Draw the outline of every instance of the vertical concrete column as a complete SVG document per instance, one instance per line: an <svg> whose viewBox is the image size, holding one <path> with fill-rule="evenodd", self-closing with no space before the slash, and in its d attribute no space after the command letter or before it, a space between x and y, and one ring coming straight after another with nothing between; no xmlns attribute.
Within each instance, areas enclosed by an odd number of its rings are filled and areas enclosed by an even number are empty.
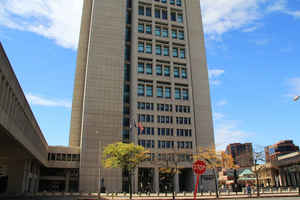
<svg viewBox="0 0 300 200"><path fill-rule="evenodd" d="M138 167L134 172L133 178L134 176L133 180L133 184L132 185L133 189L133 193L137 193L138 191Z"/></svg>
<svg viewBox="0 0 300 200"><path fill-rule="evenodd" d="M69 188L70 176L70 170L67 169L66 171L65 184L65 192L69 192Z"/></svg>
<svg viewBox="0 0 300 200"><path fill-rule="evenodd" d="M21 194L25 192L25 182L27 178L25 172L25 164L26 164L25 160L22 160L18 161L9 161L8 166L8 182L7 193L10 194Z"/></svg>
<svg viewBox="0 0 300 200"><path fill-rule="evenodd" d="M179 193L180 188L179 187L179 175L177 172L174 177L174 188L176 193Z"/></svg>
<svg viewBox="0 0 300 200"><path fill-rule="evenodd" d="M154 180L153 182L154 184L154 191L157 193L159 193L159 168L155 167L157 168L154 168L154 178L153 176Z"/></svg>

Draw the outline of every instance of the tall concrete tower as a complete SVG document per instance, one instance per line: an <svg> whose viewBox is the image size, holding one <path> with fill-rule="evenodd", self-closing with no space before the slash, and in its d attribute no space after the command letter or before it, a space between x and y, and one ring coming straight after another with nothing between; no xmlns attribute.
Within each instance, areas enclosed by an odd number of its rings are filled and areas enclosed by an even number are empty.
<svg viewBox="0 0 300 200"><path fill-rule="evenodd" d="M149 179L147 186L148 190L156 191L163 190L159 182L160 175L159 168L156 161L172 160L180 151L181 164L184 168L183 172L174 181L176 190L193 190L194 180L191 165L191 156L199 146L206 146L214 143L208 76L204 43L204 38L199 0L84 0L80 37L78 51L76 75L73 100L70 136L70 146L80 146L81 150L79 190L83 192L96 192L100 181L104 185L107 191L118 191L127 190L128 180L125 173L120 170L104 169L101 165L101 152L106 145L120 141L127 142L133 142L143 146L151 152L151 159L140 166L136 173L134 181L135 191L145 189L141 183L142 179ZM131 121L142 124L144 130L134 128L130 129Z"/></svg>

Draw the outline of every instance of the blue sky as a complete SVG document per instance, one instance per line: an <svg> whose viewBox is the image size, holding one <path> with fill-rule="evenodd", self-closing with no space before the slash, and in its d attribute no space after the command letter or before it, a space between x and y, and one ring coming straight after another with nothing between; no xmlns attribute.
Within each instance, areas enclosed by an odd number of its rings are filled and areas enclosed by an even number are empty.
<svg viewBox="0 0 300 200"><path fill-rule="evenodd" d="M300 95L300 39L299 35L300 25L300 0L201 0L202 5L208 65L211 87L211 95L215 128L216 143L221 149L226 144L233 142L252 142L258 145L269 145L284 139L293 139L296 144L300 145L300 102L292 102L293 96ZM78 39L80 23L82 0L72 0L72 4L67 0L0 0L0 38L34 113L47 140L50 145L67 145L69 132L74 76L76 61L76 50Z"/></svg>

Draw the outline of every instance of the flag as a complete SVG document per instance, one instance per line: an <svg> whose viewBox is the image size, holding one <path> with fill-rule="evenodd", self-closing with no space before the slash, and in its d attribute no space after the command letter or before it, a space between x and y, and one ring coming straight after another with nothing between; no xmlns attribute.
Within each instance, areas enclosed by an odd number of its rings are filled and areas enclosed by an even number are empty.
<svg viewBox="0 0 300 200"><path fill-rule="evenodd" d="M144 128L140 122L138 123L138 127L140 130L140 132L143 132Z"/></svg>

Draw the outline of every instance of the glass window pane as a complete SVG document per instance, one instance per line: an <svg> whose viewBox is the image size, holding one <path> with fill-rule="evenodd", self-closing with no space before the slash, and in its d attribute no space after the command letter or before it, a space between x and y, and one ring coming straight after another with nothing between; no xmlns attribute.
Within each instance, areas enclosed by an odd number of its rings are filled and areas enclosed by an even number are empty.
<svg viewBox="0 0 300 200"><path fill-rule="evenodd" d="M185 49L180 49L180 58L183 59L185 58Z"/></svg>
<svg viewBox="0 0 300 200"><path fill-rule="evenodd" d="M175 99L178 99L176 100L181 99L181 93L179 88L175 88L175 92L174 95Z"/></svg>
<svg viewBox="0 0 300 200"><path fill-rule="evenodd" d="M155 16L156 18L160 18L160 9L155 9Z"/></svg>
<svg viewBox="0 0 300 200"><path fill-rule="evenodd" d="M170 76L170 67L169 66L165 66L164 69L164 76Z"/></svg>
<svg viewBox="0 0 300 200"><path fill-rule="evenodd" d="M165 89L165 98L169 98L167 99L171 98L171 88L167 87Z"/></svg>
<svg viewBox="0 0 300 200"><path fill-rule="evenodd" d="M157 87L157 97L158 97L162 98L163 96L163 88L161 87Z"/></svg>
<svg viewBox="0 0 300 200"><path fill-rule="evenodd" d="M138 24L138 32L143 33L144 33L144 24Z"/></svg>
<svg viewBox="0 0 300 200"><path fill-rule="evenodd" d="M156 75L162 75L162 65L156 65Z"/></svg>
<svg viewBox="0 0 300 200"><path fill-rule="evenodd" d="M140 53L144 52L144 43L143 42L139 42L138 45L138 52L142 52Z"/></svg>
<svg viewBox="0 0 300 200"><path fill-rule="evenodd" d="M146 74L151 75L152 75L152 64L148 63L146 65Z"/></svg>
<svg viewBox="0 0 300 200"><path fill-rule="evenodd" d="M178 6L182 6L182 1L180 0L176 0L176 5Z"/></svg>
<svg viewBox="0 0 300 200"><path fill-rule="evenodd" d="M156 27L155 30L155 35L157 36L161 36L161 28L160 27Z"/></svg>
<svg viewBox="0 0 300 200"><path fill-rule="evenodd" d="M177 39L177 30L173 29L172 32L172 37L173 39Z"/></svg>
<svg viewBox="0 0 300 200"><path fill-rule="evenodd" d="M187 70L183 68L181 72L182 78L186 79L187 77Z"/></svg>
<svg viewBox="0 0 300 200"><path fill-rule="evenodd" d="M152 97L153 95L153 87L151 86L146 86L146 96L148 97Z"/></svg>
<svg viewBox="0 0 300 200"><path fill-rule="evenodd" d="M179 31L178 33L178 37L180 40L184 40L184 31Z"/></svg>
<svg viewBox="0 0 300 200"><path fill-rule="evenodd" d="M144 85L140 84L138 86L138 96L144 96Z"/></svg>
<svg viewBox="0 0 300 200"><path fill-rule="evenodd" d="M170 4L173 5L175 4L175 0L170 0Z"/></svg>
<svg viewBox="0 0 300 200"><path fill-rule="evenodd" d="M171 21L176 21L176 12L172 12L171 15Z"/></svg>
<svg viewBox="0 0 300 200"><path fill-rule="evenodd" d="M183 15L182 14L178 14L177 16L177 20L179 23L183 23Z"/></svg>
<svg viewBox="0 0 300 200"><path fill-rule="evenodd" d="M138 10L139 14L140 15L144 15L144 7L143 6L139 6L139 12Z"/></svg>
<svg viewBox="0 0 300 200"><path fill-rule="evenodd" d="M146 45L146 53L150 53L151 55L152 51L152 44L148 43Z"/></svg>
<svg viewBox="0 0 300 200"><path fill-rule="evenodd" d="M162 10L162 19L167 20L168 18L168 14L167 10Z"/></svg>
<svg viewBox="0 0 300 200"><path fill-rule="evenodd" d="M161 55L161 45L156 45L156 55Z"/></svg>
<svg viewBox="0 0 300 200"><path fill-rule="evenodd" d="M148 34L152 34L152 26L148 24L146 26L146 33Z"/></svg>
<svg viewBox="0 0 300 200"><path fill-rule="evenodd" d="M180 77L179 68L178 67L174 67L174 76L175 78L179 78Z"/></svg>
<svg viewBox="0 0 300 200"><path fill-rule="evenodd" d="M182 95L184 100L188 100L189 98L188 89L182 89Z"/></svg>
<svg viewBox="0 0 300 200"><path fill-rule="evenodd" d="M144 73L144 63L138 63L138 73Z"/></svg>
<svg viewBox="0 0 300 200"><path fill-rule="evenodd" d="M173 57L178 57L178 48L173 48Z"/></svg>
<svg viewBox="0 0 300 200"><path fill-rule="evenodd" d="M152 16L152 9L149 7L147 7L146 10L146 16Z"/></svg>
<svg viewBox="0 0 300 200"><path fill-rule="evenodd" d="M163 50L164 57L165 56L169 56L169 47L165 46Z"/></svg>
<svg viewBox="0 0 300 200"><path fill-rule="evenodd" d="M168 37L168 29L166 29L164 28L162 32L162 37Z"/></svg>

